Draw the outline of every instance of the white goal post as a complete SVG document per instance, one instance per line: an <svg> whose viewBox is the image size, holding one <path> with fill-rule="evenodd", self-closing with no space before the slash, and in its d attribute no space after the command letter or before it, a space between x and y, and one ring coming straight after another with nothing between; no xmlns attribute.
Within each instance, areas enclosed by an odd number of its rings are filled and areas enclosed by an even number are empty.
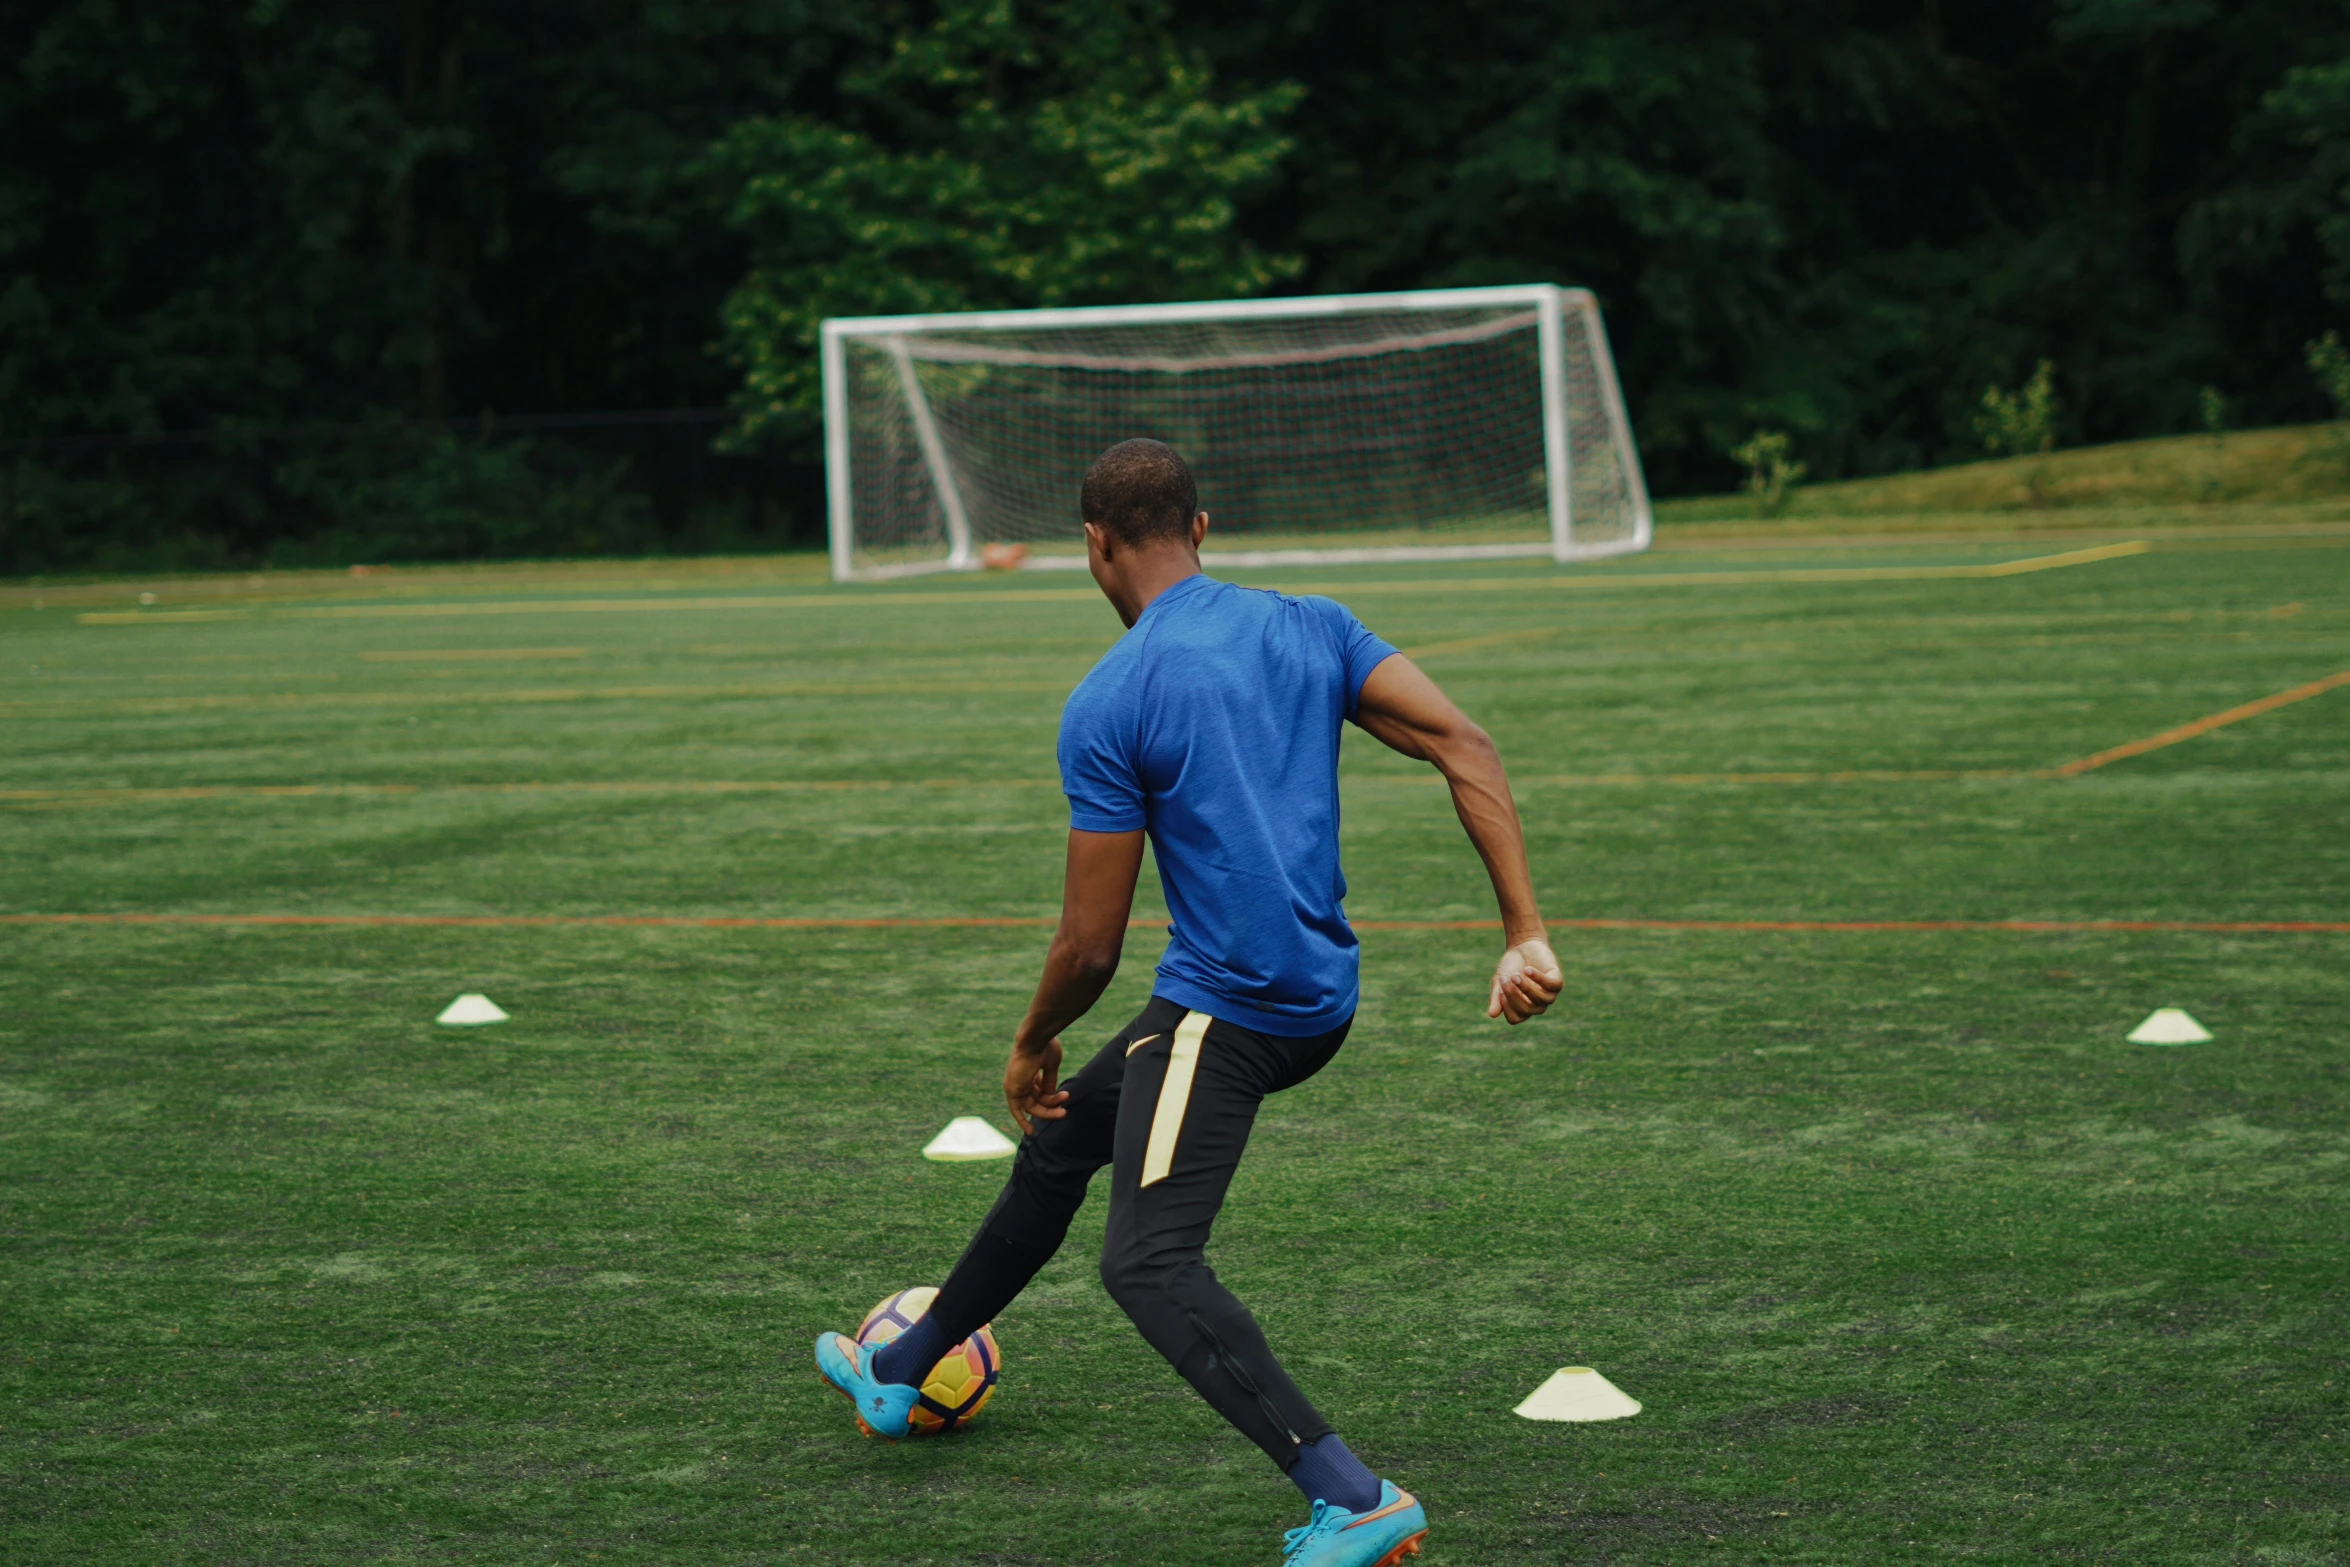
<svg viewBox="0 0 2350 1567"><path fill-rule="evenodd" d="M832 319L821 328L831 559L837 580L884 578L999 563L1042 569L1084 564L1077 495L1085 469L1111 443L1140 435L1168 441L1192 466L1211 525L1209 566L1538 557L1565 562L1644 549L1651 539L1651 508L1598 308L1588 290L1531 285L1364 295Z"/></svg>

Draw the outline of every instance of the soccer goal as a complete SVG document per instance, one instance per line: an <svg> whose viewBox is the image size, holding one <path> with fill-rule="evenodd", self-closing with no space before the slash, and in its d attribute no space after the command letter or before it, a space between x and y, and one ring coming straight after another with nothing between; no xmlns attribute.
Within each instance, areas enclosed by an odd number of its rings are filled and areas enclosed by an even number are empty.
<svg viewBox="0 0 2350 1567"><path fill-rule="evenodd" d="M1537 556L1567 561L1643 549L1651 537L1651 510L1598 308L1588 291L1536 285L1384 294L826 320L821 337L833 575L844 580L976 568L988 559L1042 569L1084 564L1077 498L1084 470L1111 443L1143 435L1171 443L1192 465L1213 530L1204 559L1213 566Z"/></svg>

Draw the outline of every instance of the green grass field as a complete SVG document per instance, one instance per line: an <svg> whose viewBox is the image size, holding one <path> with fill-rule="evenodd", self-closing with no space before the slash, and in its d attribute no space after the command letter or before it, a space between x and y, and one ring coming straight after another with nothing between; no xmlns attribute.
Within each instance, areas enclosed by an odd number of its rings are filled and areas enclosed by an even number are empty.
<svg viewBox="0 0 2350 1567"><path fill-rule="evenodd" d="M12 1563L1275 1564L1296 1494L1140 1343L1094 1280L1101 1203L999 1330L1008 1366L996 1404L967 1434L894 1448L861 1440L808 1364L813 1334L948 1266L1004 1172L916 1157L951 1114L1003 1115L993 1087L1056 905L1063 817L1050 757L1059 704L1117 627L1082 581L1024 576L834 589L791 560L0 589L0 1557ZM1491 727L1513 769L1570 990L1550 1019L1510 1032L1482 1011L1490 903L1440 786L1357 734L1344 761L1351 913L1364 924L1366 998L1352 1042L1322 1078L1270 1104L1211 1256L1357 1450L1429 1499L1429 1563L2344 1563L2350 1463L2350 684L2066 777L2058 768L2350 668L2350 529L2215 527L2033 570L1981 570L2086 546L2019 538L1684 548L1572 571L1517 564L1257 575L1343 596ZM1509 1408L1560 1364L1595 1365L1647 1407L1609 1425L1530 1425ZM1144 928L1087 1039L1112 1030L1145 997L1158 936ZM2122 1040L2157 1005L2189 1008L2217 1039L2172 1050ZM490 1030L436 1029L433 1014L472 989L515 1014Z"/></svg>

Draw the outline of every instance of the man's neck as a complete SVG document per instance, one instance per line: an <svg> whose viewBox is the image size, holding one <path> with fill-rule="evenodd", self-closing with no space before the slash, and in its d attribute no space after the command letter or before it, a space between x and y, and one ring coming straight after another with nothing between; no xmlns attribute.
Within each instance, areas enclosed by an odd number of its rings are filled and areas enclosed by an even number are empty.
<svg viewBox="0 0 2350 1567"><path fill-rule="evenodd" d="M1125 602L1117 605L1126 624L1131 627L1157 598L1177 583L1201 574L1202 568L1196 551L1186 542L1133 552L1122 576Z"/></svg>

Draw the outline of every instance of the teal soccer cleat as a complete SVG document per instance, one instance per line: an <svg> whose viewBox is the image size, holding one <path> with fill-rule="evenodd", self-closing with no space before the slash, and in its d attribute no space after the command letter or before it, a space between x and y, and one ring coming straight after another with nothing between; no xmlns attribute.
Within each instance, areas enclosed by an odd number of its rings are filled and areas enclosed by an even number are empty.
<svg viewBox="0 0 2350 1567"><path fill-rule="evenodd" d="M1379 1508L1360 1515L1317 1499L1308 1525L1286 1533L1283 1567L1394 1567L1406 1557L1418 1554L1428 1528L1424 1510L1415 1498L1383 1480Z"/></svg>
<svg viewBox="0 0 2350 1567"><path fill-rule="evenodd" d="M912 1386L879 1382L872 1374L872 1363L880 1345L862 1345L844 1335L828 1332L818 1336L815 1359L821 1373L854 1407L860 1428L869 1436L876 1435L895 1441L911 1435L910 1415L920 1399L920 1391Z"/></svg>

